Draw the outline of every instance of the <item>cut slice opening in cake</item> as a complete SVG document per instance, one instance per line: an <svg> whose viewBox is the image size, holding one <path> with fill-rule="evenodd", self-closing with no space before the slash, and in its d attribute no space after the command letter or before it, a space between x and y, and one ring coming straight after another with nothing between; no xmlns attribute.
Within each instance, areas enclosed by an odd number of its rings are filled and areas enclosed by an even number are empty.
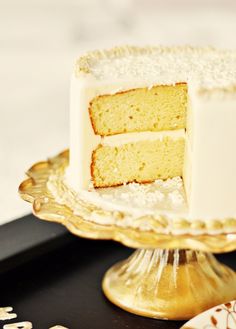
<svg viewBox="0 0 236 329"><path fill-rule="evenodd" d="M95 98L90 102L90 120L95 134L102 136L101 142L92 154L91 169L91 176L95 187L109 187L134 182L143 183L152 182L158 179L166 179L183 175L183 167L185 143L186 113L187 114L187 83L177 83L173 85L154 86L150 88L139 88L111 95L102 95Z"/></svg>

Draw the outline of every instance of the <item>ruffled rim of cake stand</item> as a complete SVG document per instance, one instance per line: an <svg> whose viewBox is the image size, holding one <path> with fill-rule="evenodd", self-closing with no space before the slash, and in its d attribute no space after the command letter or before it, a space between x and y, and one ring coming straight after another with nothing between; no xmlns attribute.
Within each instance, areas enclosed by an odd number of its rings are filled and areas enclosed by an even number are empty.
<svg viewBox="0 0 236 329"><path fill-rule="evenodd" d="M236 249L236 218L207 220L198 220L192 221L182 218L176 218L171 220L162 215L153 217L149 216L137 217L127 224L124 214L120 211L111 211L105 210L94 205L80 200L80 204L83 209L83 216L74 213L72 204L73 194L63 182L62 178L68 165L69 151L67 150L46 161L36 163L27 172L28 179L22 182L19 188L19 193L24 200L32 203L34 214L41 219L59 223L67 227L70 232L78 236L95 239L112 239L121 242L125 245L135 248L154 248L177 249L193 249L212 252L226 252ZM100 224L96 219L96 223L91 214L105 217L109 219L107 224ZM67 198L63 198L63 204L60 200L60 195L67 195Z"/></svg>

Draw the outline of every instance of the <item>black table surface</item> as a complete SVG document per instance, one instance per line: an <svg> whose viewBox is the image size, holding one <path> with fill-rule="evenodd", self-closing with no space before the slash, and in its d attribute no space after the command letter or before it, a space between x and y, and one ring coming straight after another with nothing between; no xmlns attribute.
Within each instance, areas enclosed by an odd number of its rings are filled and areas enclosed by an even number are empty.
<svg viewBox="0 0 236 329"><path fill-rule="evenodd" d="M101 289L101 281L106 270L116 262L129 256L134 251L112 241L98 241L75 238L64 230L58 229L56 224L42 222L38 225L44 226L45 232L57 232L58 239L54 243L47 241L38 245L40 252L35 252L36 246L21 253L16 254L13 258L9 256L11 267L5 265L8 260L4 259L4 270L0 276L0 307L12 305L19 318L10 321L0 322L0 325L22 321L31 321L35 329L46 329L54 325L59 324L72 329L104 329L109 328L113 329L130 328L144 329L155 328L166 329L179 328L184 322L165 321L150 319L131 314L120 309L109 302L104 296ZM217 256L223 262L236 269L235 252ZM37 221L32 215L27 221ZM55 233L52 237L55 241ZM31 249L35 251L30 253Z"/></svg>

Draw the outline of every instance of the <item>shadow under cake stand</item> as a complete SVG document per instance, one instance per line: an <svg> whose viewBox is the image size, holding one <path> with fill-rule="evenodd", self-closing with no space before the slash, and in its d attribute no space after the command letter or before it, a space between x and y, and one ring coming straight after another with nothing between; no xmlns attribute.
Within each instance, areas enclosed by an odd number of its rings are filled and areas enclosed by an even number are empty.
<svg viewBox="0 0 236 329"><path fill-rule="evenodd" d="M75 215L69 206L59 203L48 188L48 182L52 174L57 177L62 176L68 164L69 153L66 151L47 161L36 163L27 172L28 179L22 182L19 188L20 195L23 199L32 203L34 214L41 219L56 222L66 226L69 231L80 237L95 239L112 239L132 248L138 248L129 258L116 264L107 271L102 282L102 288L107 298L113 303L129 312L148 317L164 319L182 320L191 318L203 311L214 306L236 298L236 273L226 266L218 262L211 253L228 252L236 249L236 219L189 222L183 219L175 220L168 234L162 233L168 224L161 216L157 221L150 218L140 218L133 227L123 227L115 224L111 225L103 225L87 220ZM141 230L142 225L145 221L150 223L151 230ZM90 205L84 205L87 211L102 211ZM115 211L106 214L120 220L119 213ZM176 230L183 233L173 234Z"/></svg>

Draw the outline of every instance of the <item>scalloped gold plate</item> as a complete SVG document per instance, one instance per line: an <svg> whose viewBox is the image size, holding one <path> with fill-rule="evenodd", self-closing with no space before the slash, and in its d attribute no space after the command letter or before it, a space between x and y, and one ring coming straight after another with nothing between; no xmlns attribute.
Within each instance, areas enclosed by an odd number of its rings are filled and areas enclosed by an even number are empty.
<svg viewBox="0 0 236 329"><path fill-rule="evenodd" d="M213 252L215 253L231 251L236 249L236 220L234 219L223 222L217 221L207 226L208 230L207 234L180 234L176 235L170 234L166 234L150 231L143 231L138 228L122 227L115 225L103 225L83 219L83 218L74 214L72 209L67 206L57 202L48 188L47 183L50 176L60 170L64 171L68 164L69 151L67 150L52 158L43 162L39 162L35 164L28 170L27 175L29 178L22 182L19 188L19 193L24 200L32 203L33 207L33 213L39 218L44 220L56 222L66 226L69 231L74 234L81 237L95 239L112 239L122 243L127 246L135 248L157 248L174 249L178 248L185 249L189 249ZM212 229L216 229L220 226L225 225L228 230L229 225L232 233L224 234L212 234ZM180 221L176 225L186 225L186 220Z"/></svg>

